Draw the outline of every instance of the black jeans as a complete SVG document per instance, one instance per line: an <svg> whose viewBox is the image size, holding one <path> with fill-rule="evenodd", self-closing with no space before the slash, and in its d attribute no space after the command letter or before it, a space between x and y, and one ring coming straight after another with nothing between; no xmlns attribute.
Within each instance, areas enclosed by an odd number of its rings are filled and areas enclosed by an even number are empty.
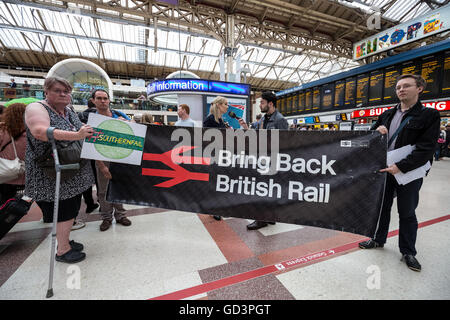
<svg viewBox="0 0 450 320"><path fill-rule="evenodd" d="M399 247L402 254L416 255L415 245L417 236L418 224L415 212L419 201L419 191L423 182L423 178L415 180L405 185L399 185L393 175L388 174L387 178L383 203L380 219L375 238L374 240L381 244L385 243L388 235L392 204L395 194L397 195L397 205L399 216Z"/></svg>

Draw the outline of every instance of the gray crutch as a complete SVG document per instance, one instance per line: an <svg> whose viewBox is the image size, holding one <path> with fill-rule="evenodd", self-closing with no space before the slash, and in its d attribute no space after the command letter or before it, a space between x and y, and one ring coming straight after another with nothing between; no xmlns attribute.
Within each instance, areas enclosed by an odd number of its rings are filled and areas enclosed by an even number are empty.
<svg viewBox="0 0 450 320"><path fill-rule="evenodd" d="M56 228L58 216L59 198L60 185L61 175L61 170L72 169L79 169L79 164L74 164L60 165L57 151L56 144L54 137L54 127L49 127L47 130L47 135L48 139L52 146L54 160L55 164L56 178L55 188L54 207L53 219L52 230L51 253L50 258L49 283L46 298L51 298L53 295L53 279L55 259L56 235Z"/></svg>

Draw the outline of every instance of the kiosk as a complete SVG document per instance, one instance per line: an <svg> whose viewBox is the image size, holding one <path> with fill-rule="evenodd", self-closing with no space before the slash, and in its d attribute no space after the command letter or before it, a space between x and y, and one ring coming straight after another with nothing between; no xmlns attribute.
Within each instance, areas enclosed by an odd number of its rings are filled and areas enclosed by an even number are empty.
<svg viewBox="0 0 450 320"><path fill-rule="evenodd" d="M236 115L248 122L249 117L250 97L250 84L235 83L201 79L189 72L187 72L192 76L188 78L186 70L169 75L165 80L156 81L149 83L147 87L147 98L159 103L172 104L187 104L190 108L190 116L197 126L201 127L204 119L209 113L209 109L212 101L218 96L222 96L227 98L229 104L228 111L233 111ZM232 118L227 114L223 114L223 120L227 122L234 128L241 128L237 120ZM183 77L174 78L178 75Z"/></svg>

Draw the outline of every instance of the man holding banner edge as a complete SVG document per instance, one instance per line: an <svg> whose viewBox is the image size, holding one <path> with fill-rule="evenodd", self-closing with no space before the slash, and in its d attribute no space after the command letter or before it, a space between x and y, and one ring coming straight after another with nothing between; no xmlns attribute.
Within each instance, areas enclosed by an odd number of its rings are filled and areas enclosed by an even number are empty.
<svg viewBox="0 0 450 320"><path fill-rule="evenodd" d="M405 173L424 165L428 161L432 162L435 146L439 135L440 117L438 110L430 108L425 108L420 101L419 96L423 91L426 85L425 80L420 75L404 74L397 79L396 92L400 102L397 106L383 113L371 129L387 135L389 140L388 152L409 145L415 145L415 150L404 159L379 171L389 173L387 177L382 208L375 238L358 244L360 248L365 249L382 248L387 238L389 227L391 209L395 195L397 196L397 205L400 219L399 238L399 246L402 258L410 269L416 271L421 271L421 266L415 257L417 253L415 246L417 235L418 224L415 212L419 199L419 191L422 185L423 179L422 177L404 185L399 185L394 176L398 173Z"/></svg>
<svg viewBox="0 0 450 320"><path fill-rule="evenodd" d="M130 226L131 222L125 215L126 210L124 209L123 204L117 203L111 203L106 201L106 194L108 183L112 178L109 168L109 162L96 160L98 184L98 200L100 204L100 212L103 220L100 226L100 231L104 231L108 230L112 223L112 215L114 209L114 215L117 223L119 223L125 226ZM109 94L105 90L99 89L92 92L92 99L97 109L98 114L118 119L126 120L130 120L127 116L121 113L119 115L116 110L112 111L110 108Z"/></svg>

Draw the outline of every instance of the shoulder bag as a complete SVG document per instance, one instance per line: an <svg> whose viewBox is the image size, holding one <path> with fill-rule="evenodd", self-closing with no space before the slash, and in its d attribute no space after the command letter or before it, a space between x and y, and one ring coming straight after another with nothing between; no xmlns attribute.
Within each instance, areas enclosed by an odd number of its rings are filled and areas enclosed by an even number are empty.
<svg viewBox="0 0 450 320"><path fill-rule="evenodd" d="M24 173L25 169L25 165L24 161L23 161L18 158L16 149L13 137L11 136L12 145L14 149L15 159L11 160L0 158L0 183L4 183L18 178L22 174Z"/></svg>

